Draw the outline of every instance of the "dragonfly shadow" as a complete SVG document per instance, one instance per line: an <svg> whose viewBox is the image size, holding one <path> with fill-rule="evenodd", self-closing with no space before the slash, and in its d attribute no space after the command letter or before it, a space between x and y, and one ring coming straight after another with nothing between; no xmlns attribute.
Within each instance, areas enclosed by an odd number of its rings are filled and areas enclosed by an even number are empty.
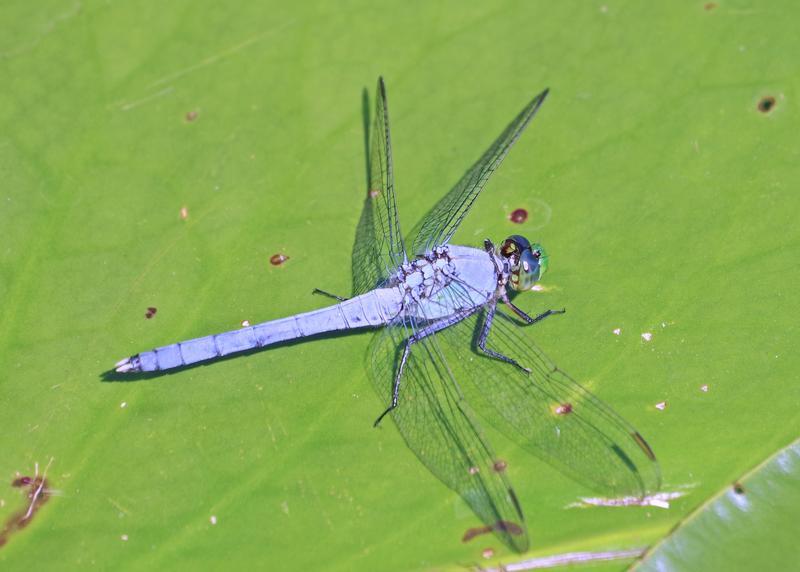
<svg viewBox="0 0 800 572"><path fill-rule="evenodd" d="M351 253L352 267L353 295L363 294L379 286L386 278L386 257L382 252L384 242L383 233L388 223L382 215L386 199L386 185L382 182L383 172L383 165L380 158L375 156L373 147L375 135L370 136L370 122L381 118L378 114L371 118L368 90L363 87L361 101L364 138L366 191L363 198L361 213L356 228L356 235Z"/></svg>
<svg viewBox="0 0 800 572"><path fill-rule="evenodd" d="M122 382L123 383L144 381L179 374L190 370L202 368L233 359L237 359L270 350L302 344L306 341L332 339L373 332L367 328L359 330L347 330L328 332L301 338L271 344L267 347L255 348L201 362L159 371L121 373L114 370L109 370L100 374L100 381L106 383Z"/></svg>
<svg viewBox="0 0 800 572"><path fill-rule="evenodd" d="M361 103L362 109L362 115L364 138L365 162L365 177L367 188L369 189L371 178L370 153L370 138L369 134L370 122L370 103L368 91L365 86L362 90L362 99Z"/></svg>

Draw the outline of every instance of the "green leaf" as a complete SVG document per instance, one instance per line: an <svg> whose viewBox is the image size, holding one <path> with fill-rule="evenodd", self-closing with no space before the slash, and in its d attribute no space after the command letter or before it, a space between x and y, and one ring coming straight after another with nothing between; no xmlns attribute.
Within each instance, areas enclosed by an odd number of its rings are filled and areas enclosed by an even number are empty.
<svg viewBox="0 0 800 572"><path fill-rule="evenodd" d="M120 568L129 570L246 568L364 570L436 569L517 559L488 534L462 544L465 530L481 525L460 499L422 468L390 423L375 431L370 424L385 406L365 378L366 333L308 341L134 383L102 383L101 376L118 359L152 347L321 307L329 301L310 294L314 287L345 294L350 288L350 253L366 185L362 93L384 74L389 92L399 213L406 231L451 187L530 97L549 86L550 97L465 220L454 242L473 245L519 233L544 244L550 256L546 290L516 299L526 311L566 307L567 313L536 326L537 342L552 359L636 426L660 458L666 491L688 492L669 507L564 508L589 492L492 432L526 516L534 554L642 548L657 541L701 502L797 437L800 398L798 346L800 213L797 93L800 86L797 3L742 1L646 4L638 2L378 3L188 2L6 1L0 8L0 336L0 528L27 509L29 488L10 483L49 465L47 502L0 547L2 569ZM523 225L507 219L519 207L530 213ZM766 95L776 101L767 113L757 107ZM290 258L278 267L268 261L277 252Z"/></svg>
<svg viewBox="0 0 800 572"><path fill-rule="evenodd" d="M800 558L794 524L800 507L800 439L769 459L732 485L725 488L691 515L672 533L653 549L635 570L715 570L792 569ZM742 551L740 546L746 546L748 551Z"/></svg>

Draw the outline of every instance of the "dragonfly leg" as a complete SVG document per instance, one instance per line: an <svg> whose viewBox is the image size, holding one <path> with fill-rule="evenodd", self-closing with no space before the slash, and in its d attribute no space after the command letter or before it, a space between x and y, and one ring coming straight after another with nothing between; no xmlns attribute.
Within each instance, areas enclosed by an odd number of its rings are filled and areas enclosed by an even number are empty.
<svg viewBox="0 0 800 572"><path fill-rule="evenodd" d="M554 310L550 309L534 317L531 316L513 304L510 300L507 295L502 297L503 302L519 317L529 325L535 324L536 323L551 315L562 314L566 312L565 308L558 310Z"/></svg>
<svg viewBox="0 0 800 572"><path fill-rule="evenodd" d="M420 330L406 339L404 351L394 380L391 405L374 421L374 427L377 427L386 415L398 406L399 395L402 375L413 345L425 338L434 334L439 331L457 323L475 312L475 309L467 312L462 312L434 323Z"/></svg>
<svg viewBox="0 0 800 572"><path fill-rule="evenodd" d="M478 347L482 352L488 356L513 365L527 373L531 373L530 369L523 366L514 359L497 352L486 347L486 343L490 332L496 308L496 302L487 307L487 312L478 341Z"/></svg>
<svg viewBox="0 0 800 572"><path fill-rule="evenodd" d="M496 258L492 255L495 249L494 245L490 239L484 239L484 247L485 251L489 254L491 259L494 266L495 271L499 276L500 269L497 263Z"/></svg>
<svg viewBox="0 0 800 572"><path fill-rule="evenodd" d="M317 288L315 288L312 292L312 294L319 294L327 296L338 300L342 302L347 301L349 298L342 297Z"/></svg>

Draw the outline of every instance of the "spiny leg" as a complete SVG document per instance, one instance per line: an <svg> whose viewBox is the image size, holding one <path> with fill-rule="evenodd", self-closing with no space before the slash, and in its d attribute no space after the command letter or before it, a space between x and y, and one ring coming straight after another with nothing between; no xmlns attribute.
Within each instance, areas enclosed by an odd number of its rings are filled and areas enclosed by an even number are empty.
<svg viewBox="0 0 800 572"><path fill-rule="evenodd" d="M338 300L342 302L347 301L349 298L342 297L317 288L315 288L312 292L312 294L319 294L327 296Z"/></svg>
<svg viewBox="0 0 800 572"><path fill-rule="evenodd" d="M474 313L477 310L473 309L468 311L457 313L449 317L436 322L426 327L415 333L406 339L404 351L393 383L392 400L390 406L378 417L374 423L374 427L378 426L383 418L390 412L398 406L399 393L402 375L406 364L410 354L412 345L433 334L459 322Z"/></svg>
<svg viewBox="0 0 800 572"><path fill-rule="evenodd" d="M534 324L549 316L559 314L564 314L566 311L565 307L559 310L554 310L550 309L534 317L531 316L513 304L510 300L507 295L503 295L501 298L504 303L519 317L529 325Z"/></svg>
<svg viewBox="0 0 800 572"><path fill-rule="evenodd" d="M492 350L486 347L486 343L491 329L494 315L496 311L496 301L495 301L486 306L487 311L479 338L478 343L478 348L486 355L505 362L515 366L527 373L531 373L530 369L523 366L514 359Z"/></svg>

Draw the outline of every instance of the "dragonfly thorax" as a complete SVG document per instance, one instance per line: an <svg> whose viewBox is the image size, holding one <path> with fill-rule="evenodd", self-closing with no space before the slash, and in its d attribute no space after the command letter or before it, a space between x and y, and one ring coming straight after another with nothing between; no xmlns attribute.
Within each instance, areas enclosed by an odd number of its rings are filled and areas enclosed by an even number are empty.
<svg viewBox="0 0 800 572"><path fill-rule="evenodd" d="M395 276L398 287L402 289L405 295L417 301L431 298L437 292L448 285L458 273L447 246L439 246L411 261L403 263L398 269Z"/></svg>

